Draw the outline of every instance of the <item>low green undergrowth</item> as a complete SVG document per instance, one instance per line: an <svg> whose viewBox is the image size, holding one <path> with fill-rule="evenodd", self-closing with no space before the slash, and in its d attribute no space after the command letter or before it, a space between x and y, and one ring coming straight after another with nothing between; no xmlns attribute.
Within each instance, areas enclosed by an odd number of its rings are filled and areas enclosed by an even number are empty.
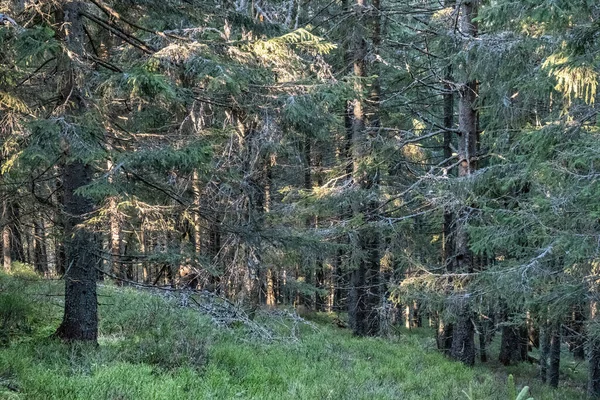
<svg viewBox="0 0 600 400"><path fill-rule="evenodd" d="M506 377L481 367L472 369L447 360L434 350L431 340L422 335L406 333L390 339L353 337L348 331L335 327L326 315L319 315L318 329L302 329L297 332L299 340L267 342L252 338L241 328L226 329L214 326L209 318L193 310L181 308L174 302L160 296L131 289L118 289L108 285L100 288L100 333L99 346L63 343L49 338L60 321L62 310L62 282L36 280L28 276L11 277L0 275L0 320L8 318L10 327L0 351L0 399L248 399L508 399L512 390L506 383ZM565 388L554 391L539 385L530 389L534 399L581 399L579 390ZM516 388L520 391L523 384L515 373Z"/></svg>

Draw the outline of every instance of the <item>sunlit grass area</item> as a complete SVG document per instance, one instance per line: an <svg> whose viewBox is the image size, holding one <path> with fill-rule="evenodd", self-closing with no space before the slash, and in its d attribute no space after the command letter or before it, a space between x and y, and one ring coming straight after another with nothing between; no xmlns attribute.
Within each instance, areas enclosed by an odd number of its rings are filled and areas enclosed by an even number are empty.
<svg viewBox="0 0 600 400"><path fill-rule="evenodd" d="M20 272L13 276L0 275L0 319L3 346L0 350L0 399L335 399L509 399L505 370L481 366L471 369L446 359L436 352L429 331L403 331L393 338L355 338L346 330L337 328L327 315L319 315L312 326L305 324L294 330L295 340L265 340L253 336L243 326L219 327L196 310L181 307L167 296L105 285L100 288L100 346L70 345L49 338L60 321L62 281L41 281L28 273ZM515 375L517 390L525 384L532 385L531 394L537 399L583 399L580 388L564 388L554 391L540 385L533 379L535 368L524 364L509 371ZM258 323L274 331L276 323L263 317Z"/></svg>

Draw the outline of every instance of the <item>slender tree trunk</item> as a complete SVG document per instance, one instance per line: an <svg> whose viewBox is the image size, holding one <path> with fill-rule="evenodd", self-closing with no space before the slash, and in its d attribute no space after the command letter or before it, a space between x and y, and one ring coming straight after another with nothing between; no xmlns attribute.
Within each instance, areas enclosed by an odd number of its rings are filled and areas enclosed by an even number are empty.
<svg viewBox="0 0 600 400"><path fill-rule="evenodd" d="M593 334L588 333L587 349L588 371L587 393L590 398L600 398L600 338ZM590 323L598 324L600 315L599 314L600 308L597 300L593 299L590 303Z"/></svg>
<svg viewBox="0 0 600 400"><path fill-rule="evenodd" d="M445 87L446 92L443 96L444 106L444 119L443 123L445 128L443 145L444 155L444 159L448 161L452 156L452 150L451 148L454 123L454 94L450 84L446 84ZM442 230L443 234L442 243L442 261L446 272L450 273L454 271L453 255L455 254L453 246L454 240L453 234L454 216L450 210L444 209ZM441 317L438 319L437 340L438 350L443 351L446 355L450 355L452 344L453 328L453 324ZM445 78L448 82L452 80L452 68L447 66ZM451 171L447 171L446 174L451 174ZM452 164L449 160L447 165Z"/></svg>
<svg viewBox="0 0 600 400"><path fill-rule="evenodd" d="M122 253L122 248L121 225L118 209L118 200L116 196L111 196L108 201L109 215L109 240L111 260L110 270L112 275L116 278L117 284L121 285L123 282L120 278L125 277L124 267L121 261Z"/></svg>
<svg viewBox="0 0 600 400"><path fill-rule="evenodd" d="M303 148L304 156L304 180L303 184L305 191L309 192L313 189L312 168L312 149L311 138L307 135L305 135ZM304 275L306 284L314 286L315 282L315 271L316 267L314 258L310 256L305 258L302 272ZM309 310L313 310L315 303L313 293L306 293L301 295L303 305ZM311 215L306 218L306 228L309 229L313 227L315 218Z"/></svg>
<svg viewBox="0 0 600 400"><path fill-rule="evenodd" d="M192 179L192 185L194 200L194 204L195 212L193 216L193 224L194 222L193 231L193 240L196 257L198 257L201 255L202 247L202 221L200 216L201 198L202 200L201 194L202 192L198 169L194 169Z"/></svg>
<svg viewBox="0 0 600 400"><path fill-rule="evenodd" d="M28 264L32 264L33 258L33 236L32 232L28 229L25 235L26 247L25 258L25 262Z"/></svg>
<svg viewBox="0 0 600 400"><path fill-rule="evenodd" d="M4 200L3 205L1 222L3 226L2 231L2 245L3 265L4 271L8 273L11 271L11 266L12 262L11 257L11 243L10 238L11 234L10 229L10 225L8 219L8 209L7 200Z"/></svg>
<svg viewBox="0 0 600 400"><path fill-rule="evenodd" d="M550 352L550 341L551 337L550 326L546 321L540 329L540 355L539 359L540 371L540 376L542 383L546 383L548 375L548 360Z"/></svg>
<svg viewBox="0 0 600 400"><path fill-rule="evenodd" d="M581 361L585 360L585 332L584 328L585 322L585 316L582 310L584 306L576 305L572 313L572 317L569 326L570 330L568 335L569 339L569 350L573 353L573 357L577 360Z"/></svg>
<svg viewBox="0 0 600 400"><path fill-rule="evenodd" d="M57 206L54 210L53 218L55 223L53 228L54 240L54 247L55 271L57 276L61 277L64 275L66 268L66 251L64 245L65 241L64 222L64 210L61 208L64 203L64 190L63 186L64 170L63 160L61 160L55 168L55 172L58 178L55 180L54 197L54 201Z"/></svg>
<svg viewBox="0 0 600 400"><path fill-rule="evenodd" d="M80 188L90 183L92 178L91 166L76 158L71 160L65 165L64 178L64 197L66 250L67 268L65 275L65 302L63 319L55 334L63 340L78 340L96 342L98 329L96 284L97 270L99 264L96 252L97 242L95 235L86 228L80 226L94 209L90 200L77 193ZM68 1L59 12L59 24L64 30L59 35L64 38L67 48L77 54L83 54L84 28L81 19L81 13L84 9L86 3L78 1ZM63 62L67 67L67 93L74 93L74 115L80 114L85 110L83 94L79 93L75 77L76 72L65 53Z"/></svg>
<svg viewBox="0 0 600 400"><path fill-rule="evenodd" d="M22 230L20 219L20 208L18 202L12 202L7 204L7 210L6 221L8 225L10 248L10 255L11 262L26 262L21 232ZM5 244L6 240L4 240Z"/></svg>
<svg viewBox="0 0 600 400"><path fill-rule="evenodd" d="M476 168L476 163L474 159L476 152L478 139L477 124L477 111L474 107L477 96L477 82L469 81L462 85L460 92L459 109L459 127L460 133L458 150L460 161L458 168L458 176L464 179L473 173ZM469 297L466 293L457 295L457 302L454 306L458 309L456 326L453 331L453 340L451 352L451 357L468 365L474 365L474 338L473 315L469 301ZM464 225L457 227L455 235L455 253L456 271L463 272L473 272L473 258L469 248L467 231L464 222L467 218L467 212L463 209L461 219ZM474 38L477 34L477 26L473 20L477 13L477 0L467 0L462 2L460 9L461 28L462 34L469 38ZM467 76L470 72L471 66L465 65Z"/></svg>
<svg viewBox="0 0 600 400"><path fill-rule="evenodd" d="M454 325L446 322L441 318L438 323L437 343L438 349L444 352L445 354L450 355L452 346L453 330Z"/></svg>
<svg viewBox="0 0 600 400"><path fill-rule="evenodd" d="M34 222L34 265L36 272L42 275L47 275L49 271L48 266L48 262L46 242L46 238L44 221L41 219L41 215L38 214Z"/></svg>
<svg viewBox="0 0 600 400"><path fill-rule="evenodd" d="M491 324L489 320L480 317L478 325L479 335L479 348L480 360L483 364L488 361L488 355L487 350L488 344L490 340L489 335L490 326Z"/></svg>

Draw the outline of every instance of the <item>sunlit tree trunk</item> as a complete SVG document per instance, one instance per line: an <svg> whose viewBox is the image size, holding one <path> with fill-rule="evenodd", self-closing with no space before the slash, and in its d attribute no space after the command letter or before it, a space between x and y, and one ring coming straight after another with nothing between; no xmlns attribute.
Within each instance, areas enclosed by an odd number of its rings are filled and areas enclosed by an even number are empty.
<svg viewBox="0 0 600 400"><path fill-rule="evenodd" d="M10 237L11 235L8 217L8 211L7 200L4 200L2 210L2 218L0 218L0 222L3 226L2 231L2 245L3 265L4 271L8 273L11 269L11 262L12 264L11 255L11 244Z"/></svg>

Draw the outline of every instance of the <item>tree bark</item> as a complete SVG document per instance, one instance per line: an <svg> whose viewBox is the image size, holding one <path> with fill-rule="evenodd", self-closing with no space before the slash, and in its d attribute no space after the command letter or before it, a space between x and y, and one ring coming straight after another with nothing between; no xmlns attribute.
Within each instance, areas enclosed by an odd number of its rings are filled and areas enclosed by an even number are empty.
<svg viewBox="0 0 600 400"><path fill-rule="evenodd" d="M372 335L377 335L379 331L380 280L379 237L378 232L367 225L359 229L357 233L357 245L359 252L356 263L351 273L351 288L349 298L349 322L354 334L359 336ZM365 0L356 0L356 20L351 39L351 56L353 63L353 73L355 80L355 91L358 95L352 103L352 163L353 167L352 176L355 185L359 187L363 193L367 191L376 190L376 172L365 170L361 162L371 152L366 129L366 118L362 95L364 90L362 81L367 75L367 68L366 64L367 50L366 34L361 27L360 18L366 7ZM360 205L355 201L352 212L357 216L362 216L367 222L375 205L372 201L360 201Z"/></svg>
<svg viewBox="0 0 600 400"><path fill-rule="evenodd" d="M122 255L122 246L121 223L118 208L118 196L111 196L108 200L109 228L110 265L111 274L115 277L117 284L122 285L124 281L121 279L127 276L121 261ZM113 165L112 161L109 161L107 167L109 174L109 183L114 185L114 172L112 171Z"/></svg>
<svg viewBox="0 0 600 400"><path fill-rule="evenodd" d="M65 340L79 340L96 342L98 329L96 283L97 273L96 269L99 265L99 261L95 252L97 244L95 235L84 227L78 226L84 222L87 215L94 210L89 200L74 192L91 181L91 167L78 160L67 164L65 168L65 191L66 249L67 269L64 276L65 284L65 304L63 320L56 332L57 336ZM71 10L79 10L78 4L71 3Z"/></svg>
<svg viewBox="0 0 600 400"><path fill-rule="evenodd" d="M96 282L99 261L96 253L97 241L95 235L85 227L80 226L94 209L90 200L77 193L79 189L91 182L92 176L91 166L78 159L72 154L67 155L71 157L65 166L64 175L64 197L66 252L67 268L64 276L65 284L65 303L63 319L55 334L59 338L69 341L74 340L96 342L98 329ZM68 1L59 14L59 25L64 30L60 33L68 49L81 56L84 52L83 46L84 30L80 15L86 3L78 1ZM65 92L74 94L72 110L74 116L80 115L85 110L85 102L77 87L75 70L66 54L64 54L68 88Z"/></svg>
<svg viewBox="0 0 600 400"><path fill-rule="evenodd" d="M558 387L559 381L559 369L560 365L561 345L561 325L557 323L553 326L550 341L550 355L549 353L550 363L548 373L548 382L550 386L555 388Z"/></svg>
<svg viewBox="0 0 600 400"><path fill-rule="evenodd" d="M588 371L587 393L590 398L600 398L600 338L592 334L588 334L587 349ZM596 299L593 299L590 303L590 322L597 324L599 316L599 305Z"/></svg>
<svg viewBox="0 0 600 400"><path fill-rule="evenodd" d="M501 345L499 357L499 361L506 366L515 364L527 360L527 331L525 327L517 327L510 325L504 325L502 329Z"/></svg>
<svg viewBox="0 0 600 400"><path fill-rule="evenodd" d="M548 367L548 360L550 352L550 341L551 335L550 328L548 323L544 323L540 330L540 355L539 360L540 372L540 376L542 383L547 383Z"/></svg>
<svg viewBox="0 0 600 400"><path fill-rule="evenodd" d="M48 262L46 241L45 226L40 214L36 214L34 222L34 265L35 271L39 274L43 275L47 275L49 271L48 266Z"/></svg>
<svg viewBox="0 0 600 400"><path fill-rule="evenodd" d="M470 308L468 297L465 297L455 300L455 305L457 309L457 321L454 326L453 331L451 351L450 354L452 358L465 364L470 366L474 365L476 352L475 348L474 335L475 332L473 320L473 314Z"/></svg>
<svg viewBox="0 0 600 400"><path fill-rule="evenodd" d="M0 220L3 226L2 231L2 245L3 267L5 272L8 273L11 271L11 266L12 262L11 257L11 251L10 228L8 218L8 212L7 199L3 203L2 217Z"/></svg>
<svg viewBox="0 0 600 400"><path fill-rule="evenodd" d="M476 161L473 159L476 153L478 139L477 124L477 111L474 107L477 96L477 81L470 80L463 84L460 91L459 110L459 129L460 133L458 150L460 162L458 168L458 177L465 179L473 173L476 168ZM456 326L453 332L453 340L451 354L452 358L459 360L469 365L474 365L474 330L472 320L473 316L470 305L468 300L469 296L465 294L460 299L456 306L458 310ZM473 272L473 257L469 248L468 239L465 223L468 215L467 211L463 209L461 217L463 224L457 228L455 235L455 254L456 270L460 272ZM466 0L460 5L461 31L468 39L477 36L477 26L473 20L477 13L477 0ZM466 75L470 73L471 66L466 64Z"/></svg>

